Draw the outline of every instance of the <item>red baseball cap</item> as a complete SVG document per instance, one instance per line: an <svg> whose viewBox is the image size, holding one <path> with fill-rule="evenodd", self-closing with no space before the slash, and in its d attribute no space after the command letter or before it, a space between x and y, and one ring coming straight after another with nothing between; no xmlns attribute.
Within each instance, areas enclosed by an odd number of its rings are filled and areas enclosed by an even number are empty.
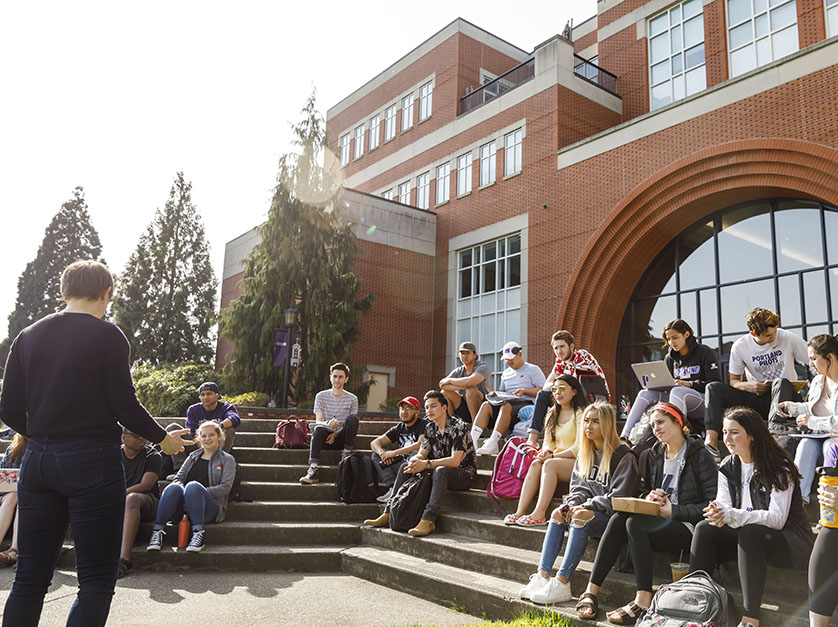
<svg viewBox="0 0 838 627"><path fill-rule="evenodd" d="M421 410L421 406L419 401L416 397L408 396L399 401L398 406L405 404L409 405L417 409L417 410Z"/></svg>

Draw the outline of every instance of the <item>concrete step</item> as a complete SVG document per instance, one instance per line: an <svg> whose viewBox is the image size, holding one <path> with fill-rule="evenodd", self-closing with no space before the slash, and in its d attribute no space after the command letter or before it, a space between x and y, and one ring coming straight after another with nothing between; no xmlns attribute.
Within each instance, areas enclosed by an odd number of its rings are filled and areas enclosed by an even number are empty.
<svg viewBox="0 0 838 627"><path fill-rule="evenodd" d="M227 520L219 524L206 525L206 540L209 545L242 545L301 546L312 545L351 546L360 543L360 528L358 522L283 522ZM136 546L144 549L151 535L153 523L143 523L137 533ZM177 526L173 525L166 528L166 543L177 543Z"/></svg>
<svg viewBox="0 0 838 627"><path fill-rule="evenodd" d="M246 498L254 500L265 501L275 500L280 501L287 501L308 502L313 500L318 501L330 501L338 503L337 485L333 482L323 481L321 483L309 485L301 484L297 481L289 482L262 482L242 481L241 486L242 495ZM300 475L305 474L301 470Z"/></svg>
<svg viewBox="0 0 838 627"><path fill-rule="evenodd" d="M241 447L272 448L275 443L275 433L271 432L263 432L243 431L246 425L243 425L236 433L234 451ZM374 434L357 434L355 442L356 449L370 450L371 442L378 436Z"/></svg>
<svg viewBox="0 0 838 627"><path fill-rule="evenodd" d="M306 473L307 465L275 464L260 464L240 463L241 476L243 481L266 482L295 482ZM319 466L320 476L322 483L335 483L337 474L337 466Z"/></svg>
<svg viewBox="0 0 838 627"><path fill-rule="evenodd" d="M380 509L379 504L347 504L336 502L257 501L249 503L234 502L229 505L227 517L228 521L252 521L287 522L297 521L326 522L340 521L361 523L364 519L378 516Z"/></svg>
<svg viewBox="0 0 838 627"><path fill-rule="evenodd" d="M276 427L278 423L277 419L251 418L241 415L241 424L237 432L238 439L238 431L266 433L275 434ZM359 420L359 435L380 435L399 421L378 420ZM166 417L156 419L164 428L170 424L174 424L185 425L185 417Z"/></svg>

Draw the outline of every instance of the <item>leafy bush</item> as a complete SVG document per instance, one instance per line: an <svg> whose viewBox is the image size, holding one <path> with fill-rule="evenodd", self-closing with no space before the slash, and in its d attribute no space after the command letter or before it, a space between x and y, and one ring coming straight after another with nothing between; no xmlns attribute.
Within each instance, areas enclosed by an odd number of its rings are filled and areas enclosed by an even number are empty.
<svg viewBox="0 0 838 627"><path fill-rule="evenodd" d="M259 392L249 392L238 395L224 398L226 401L231 403L236 406L259 407L266 407L270 397L268 394Z"/></svg>
<svg viewBox="0 0 838 627"><path fill-rule="evenodd" d="M385 402L381 403L379 406L379 410L383 412L398 412L398 404L401 398L397 397L387 398Z"/></svg>
<svg viewBox="0 0 838 627"><path fill-rule="evenodd" d="M198 388L204 381L213 381L218 383L223 393L224 389L220 374L209 365L186 363L177 364L161 364L157 366L142 364L136 367L132 374L138 397L149 412L155 416L185 416L188 406L199 401Z"/></svg>

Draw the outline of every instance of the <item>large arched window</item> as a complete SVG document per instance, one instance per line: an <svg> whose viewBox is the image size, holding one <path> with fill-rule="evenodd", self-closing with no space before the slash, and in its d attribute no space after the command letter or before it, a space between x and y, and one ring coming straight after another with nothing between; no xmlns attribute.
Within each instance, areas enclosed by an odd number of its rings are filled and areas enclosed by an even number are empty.
<svg viewBox="0 0 838 627"><path fill-rule="evenodd" d="M746 332L745 315L756 306L771 308L780 315L782 327L808 338L820 333L836 333L838 327L838 209L811 201L772 199L735 206L719 212L691 226L665 248L649 267L636 288L622 323L617 356L618 394L633 396L638 386L630 367L634 362L663 359L661 332L665 323L676 317L684 318L693 328L699 341L719 351L725 378L730 348L734 340Z"/></svg>

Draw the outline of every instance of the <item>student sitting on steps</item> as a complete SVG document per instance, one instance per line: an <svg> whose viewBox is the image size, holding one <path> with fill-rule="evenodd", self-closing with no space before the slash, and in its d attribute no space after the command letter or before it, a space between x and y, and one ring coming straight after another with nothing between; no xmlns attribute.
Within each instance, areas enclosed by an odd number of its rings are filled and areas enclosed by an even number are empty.
<svg viewBox="0 0 838 627"><path fill-rule="evenodd" d="M402 464L419 449L427 424L427 420L420 417L420 403L414 396L408 396L399 401L398 405L401 422L373 440L371 444L372 453L371 458L378 472L380 481L388 488L387 492L377 499L380 502L386 503L393 491L396 475ZM388 450L383 447L395 442L397 449Z"/></svg>

